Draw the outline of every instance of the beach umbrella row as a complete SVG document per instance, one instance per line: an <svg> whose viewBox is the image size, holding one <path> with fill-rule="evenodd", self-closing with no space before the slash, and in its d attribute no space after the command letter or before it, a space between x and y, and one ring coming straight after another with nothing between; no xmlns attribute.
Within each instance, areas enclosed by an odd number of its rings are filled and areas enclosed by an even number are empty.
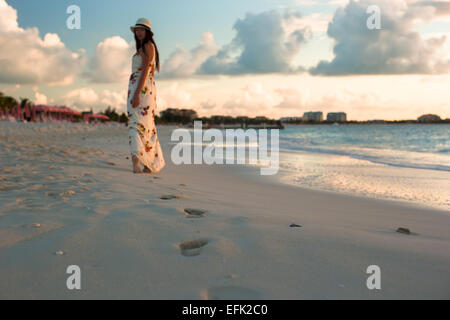
<svg viewBox="0 0 450 320"><path fill-rule="evenodd" d="M38 105L34 107L36 111L47 112L55 112L59 113L66 114L81 116L83 114L82 113L68 108L66 107L54 107L43 105Z"/></svg>
<svg viewBox="0 0 450 320"><path fill-rule="evenodd" d="M85 114L84 116L84 120L87 121L89 121L91 119L106 120L109 120L110 118L108 116L100 114Z"/></svg>
<svg viewBox="0 0 450 320"><path fill-rule="evenodd" d="M10 113L6 107L4 112L0 109L0 116L4 116L8 117L10 115L17 118L21 118L21 120L24 116L32 119L36 119L36 112L52 113L56 113L56 117L59 118L64 115L69 116L71 120L73 116L82 116L83 112L79 112L66 107L62 107L42 105L29 106L27 103L22 110L21 106L18 104L13 108ZM83 120L88 122L90 119L103 120L111 120L107 115L89 113L83 115Z"/></svg>

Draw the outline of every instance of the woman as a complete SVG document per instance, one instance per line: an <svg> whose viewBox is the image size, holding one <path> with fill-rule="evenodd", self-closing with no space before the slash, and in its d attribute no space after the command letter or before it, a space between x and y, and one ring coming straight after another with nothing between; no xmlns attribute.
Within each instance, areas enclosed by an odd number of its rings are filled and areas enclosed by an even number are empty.
<svg viewBox="0 0 450 320"><path fill-rule="evenodd" d="M132 58L132 73L130 77L127 100L127 107L129 134L129 142L132 159L133 173L157 173L165 166L165 162L157 134L155 122L156 100L156 88L154 78L155 67L159 71L160 67L159 60L159 54L155 43L153 39L153 34L150 20L143 18L139 18L135 26L130 27L135 36L136 46L136 52ZM145 168L142 170L141 165Z"/></svg>

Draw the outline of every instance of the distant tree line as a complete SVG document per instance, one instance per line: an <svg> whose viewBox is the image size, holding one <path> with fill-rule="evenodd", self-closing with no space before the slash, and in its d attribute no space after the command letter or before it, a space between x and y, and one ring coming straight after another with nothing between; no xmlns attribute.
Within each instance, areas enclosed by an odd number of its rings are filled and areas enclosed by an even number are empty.
<svg viewBox="0 0 450 320"><path fill-rule="evenodd" d="M5 111L6 111L7 108L9 112L10 111L18 104L23 108L26 104L33 105L32 101L31 101L27 98L20 98L20 102L18 101L13 97L4 95L4 93L0 91L0 108Z"/></svg>
<svg viewBox="0 0 450 320"><path fill-rule="evenodd" d="M187 124L192 123L194 120L198 118L197 112L193 110L189 109L179 109L169 108L160 112L161 117L160 117L158 122L168 124L166 123Z"/></svg>
<svg viewBox="0 0 450 320"><path fill-rule="evenodd" d="M111 108L109 105L106 110L100 113L109 117L111 121L122 123L126 123L128 122L128 118L126 114L124 112L121 114L117 113L115 108ZM92 113L92 108L91 111L90 113Z"/></svg>
<svg viewBox="0 0 450 320"><path fill-rule="evenodd" d="M281 123L298 124L331 124L327 120L319 122L305 121L302 117L292 118L284 120L280 120L270 119L264 116L251 117L243 116L236 116L236 117L220 115L215 115L208 117L198 117L196 110L188 109L169 108L160 112L160 116L155 115L155 122L158 124L183 124L181 125L191 124L195 121L201 121L205 124L216 125L231 125L236 124L255 125L265 124L268 125L281 125ZM346 121L345 124L396 124L419 123L450 123L450 119L441 119L438 115L426 114L415 120L378 120L356 121ZM20 98L20 102L13 97L7 96L0 92L0 107L4 112L7 108L10 112L18 103L23 108L26 104L33 106L33 102L27 98ZM109 117L111 121L128 124L128 119L127 114L123 111L120 115L115 108L108 106L104 111L99 113ZM82 112L83 115L87 113L93 113L92 107L89 111Z"/></svg>
<svg viewBox="0 0 450 320"><path fill-rule="evenodd" d="M216 125L222 124L226 125L231 124L244 124L249 125L266 124L271 125L280 124L279 120L270 119L264 116L253 117L253 118L245 116L236 116L236 117L220 115L215 115L208 117L198 117L197 111L190 109L183 109L169 108L160 112L161 116L159 119L159 123L172 124L180 124L184 125L189 124L193 124L194 121L202 121L203 124L207 124Z"/></svg>

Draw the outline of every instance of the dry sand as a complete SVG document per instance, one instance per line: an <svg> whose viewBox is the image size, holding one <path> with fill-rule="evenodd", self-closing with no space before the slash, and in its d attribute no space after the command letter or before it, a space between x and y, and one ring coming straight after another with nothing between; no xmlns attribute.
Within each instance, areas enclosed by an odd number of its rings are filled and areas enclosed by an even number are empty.
<svg viewBox="0 0 450 320"><path fill-rule="evenodd" d="M29 124L0 121L0 298L65 299L321 299L450 299L450 217L449 212L398 203L309 190L279 183L277 176L259 176L259 168L238 165L173 165L170 159L170 134L173 127L159 126L158 131L167 165L157 176L132 174L126 127L82 124ZM66 286L66 267L77 264L81 270L81 290L68 290ZM381 269L381 290L369 290L366 285L368 265L378 265ZM409 228L413 234L407 235L395 232L398 227Z"/></svg>

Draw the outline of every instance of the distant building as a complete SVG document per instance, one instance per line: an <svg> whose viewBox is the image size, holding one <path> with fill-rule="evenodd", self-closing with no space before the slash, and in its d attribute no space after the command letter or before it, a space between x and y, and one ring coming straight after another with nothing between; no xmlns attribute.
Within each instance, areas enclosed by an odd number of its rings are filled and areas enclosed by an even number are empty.
<svg viewBox="0 0 450 320"><path fill-rule="evenodd" d="M169 108L160 112L161 116L161 120L166 122L185 123L189 123L194 122L192 121L198 117L198 116L195 110L189 109L181 109Z"/></svg>
<svg viewBox="0 0 450 320"><path fill-rule="evenodd" d="M243 123L241 122L245 122L249 121L249 117L247 116L240 116L236 117L236 119L237 121Z"/></svg>
<svg viewBox="0 0 450 320"><path fill-rule="evenodd" d="M280 118L280 122L287 122L294 121L292 122L299 121L303 120L303 117L282 117L284 118Z"/></svg>
<svg viewBox="0 0 450 320"><path fill-rule="evenodd" d="M346 113L342 112L332 112L327 114L327 121L332 122L345 122L347 121L347 117Z"/></svg>
<svg viewBox="0 0 450 320"><path fill-rule="evenodd" d="M376 119L372 120L367 120L367 123L370 124L385 124L387 123L386 120Z"/></svg>
<svg viewBox="0 0 450 320"><path fill-rule="evenodd" d="M440 122L441 120L440 116L432 114L426 114L421 116L416 120L421 123L425 123Z"/></svg>
<svg viewBox="0 0 450 320"><path fill-rule="evenodd" d="M323 113L321 112L305 112L303 116L304 120L309 121L315 122L319 122L323 121Z"/></svg>

